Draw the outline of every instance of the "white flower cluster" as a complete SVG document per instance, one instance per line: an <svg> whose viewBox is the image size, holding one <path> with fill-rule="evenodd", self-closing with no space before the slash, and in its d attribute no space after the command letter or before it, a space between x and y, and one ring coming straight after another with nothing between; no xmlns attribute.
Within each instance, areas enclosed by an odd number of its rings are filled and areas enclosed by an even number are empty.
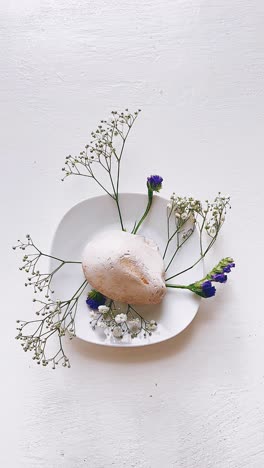
<svg viewBox="0 0 264 468"><path fill-rule="evenodd" d="M110 309L109 307L104 305L100 305L98 308L99 313L106 314L108 313Z"/></svg>
<svg viewBox="0 0 264 468"><path fill-rule="evenodd" d="M230 196L226 195L224 196L219 192L218 196L214 199L215 200L211 203L207 201L207 207L204 211L204 219L206 219L205 228L208 234L211 238L215 238L217 235L225 220L225 216L227 212L227 209L231 209L230 202Z"/></svg>
<svg viewBox="0 0 264 468"><path fill-rule="evenodd" d="M192 197L183 197L177 196L173 193L167 206L168 217L174 214L177 221L177 226L180 228L188 222L195 223L200 216L204 222L203 226L206 230L209 236L213 238L218 234L219 230L224 222L227 209L230 208L230 195L223 196L219 191L218 195L212 203L206 200L204 209L200 201Z"/></svg>
<svg viewBox="0 0 264 468"><path fill-rule="evenodd" d="M90 323L93 329L99 328L103 329L106 336L121 339L126 335L130 335L132 339L136 337L142 333L144 337L153 334L151 333L157 329L157 323L153 320L148 321L142 318L135 309L128 305L126 313L120 312L113 302L112 300L109 306L103 305L99 306L97 310L90 310Z"/></svg>
<svg viewBox="0 0 264 468"><path fill-rule="evenodd" d="M98 179L95 176L91 165L94 163L99 163L107 172L111 173L111 164L108 159L114 158L118 163L122 155L118 150L118 142L124 143L130 130L134 123L140 111L141 110L131 113L126 108L125 112L112 111L110 120L102 120L96 130L91 133L91 139L90 143L86 145L84 150L80 152L78 156L74 156L68 155L65 159L65 165L62 169L64 176L62 180L71 175L79 175L94 178L98 183Z"/></svg>
<svg viewBox="0 0 264 468"><path fill-rule="evenodd" d="M182 225L186 223L189 219L192 223L196 223L196 214L201 212L201 202L191 197L187 198L188 197L183 197L177 196L173 193L167 206L168 212L168 216L171 216L173 213L179 224Z"/></svg>

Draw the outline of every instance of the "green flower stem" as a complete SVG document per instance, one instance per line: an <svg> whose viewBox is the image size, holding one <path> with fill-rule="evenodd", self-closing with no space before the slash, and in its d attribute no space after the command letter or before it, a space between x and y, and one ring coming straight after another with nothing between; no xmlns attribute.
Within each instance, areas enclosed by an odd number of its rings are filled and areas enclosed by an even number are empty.
<svg viewBox="0 0 264 468"><path fill-rule="evenodd" d="M187 289L190 290L190 286L181 285L177 285L168 283L166 283L166 287L171 288L183 289Z"/></svg>
<svg viewBox="0 0 264 468"><path fill-rule="evenodd" d="M120 207L119 202L119 192L118 192L120 173L120 159L122 155L122 152L120 157L117 161L118 167L117 184L116 188L115 186L111 172L111 160L109 163L107 159L106 161L107 167L107 171L109 174L110 179L113 191L113 194L109 196L114 199L114 200L116 204L118 212L120 223L122 231L125 231L124 224L123 226L123 221Z"/></svg>
<svg viewBox="0 0 264 468"><path fill-rule="evenodd" d="M120 207L119 202L119 189L120 171L120 167L121 159L125 143L127 136L130 130L130 127L129 129L126 136L126 137L123 141L123 143L119 159L118 160L117 180L115 195L115 199L119 216L121 227L122 231L125 231L124 224L123 226L123 221Z"/></svg>
<svg viewBox="0 0 264 468"><path fill-rule="evenodd" d="M139 228L147 216L150 210L152 204L153 198L153 190L148 187L148 203L145 211L142 217L136 226L131 233L136 234Z"/></svg>
<svg viewBox="0 0 264 468"><path fill-rule="evenodd" d="M119 218L122 231L123 231L127 230L124 228L122 216L120 207L119 202L118 196L117 194L115 199L117 207Z"/></svg>

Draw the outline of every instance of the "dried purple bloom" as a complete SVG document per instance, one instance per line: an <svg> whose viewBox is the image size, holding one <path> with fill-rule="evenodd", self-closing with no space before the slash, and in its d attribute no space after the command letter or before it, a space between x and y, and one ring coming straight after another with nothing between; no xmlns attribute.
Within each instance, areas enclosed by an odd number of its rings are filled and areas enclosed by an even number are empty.
<svg viewBox="0 0 264 468"><path fill-rule="evenodd" d="M159 192L162 187L163 178L158 175L151 175L151 176L147 178L147 185L150 190L154 191Z"/></svg>
<svg viewBox="0 0 264 468"><path fill-rule="evenodd" d="M223 273L220 273L212 275L212 281L218 282L221 283L225 283L227 280L227 275Z"/></svg>
<svg viewBox="0 0 264 468"><path fill-rule="evenodd" d="M106 297L99 292L93 289L88 294L87 298L86 303L92 310L97 310L100 305L104 305L106 301Z"/></svg>

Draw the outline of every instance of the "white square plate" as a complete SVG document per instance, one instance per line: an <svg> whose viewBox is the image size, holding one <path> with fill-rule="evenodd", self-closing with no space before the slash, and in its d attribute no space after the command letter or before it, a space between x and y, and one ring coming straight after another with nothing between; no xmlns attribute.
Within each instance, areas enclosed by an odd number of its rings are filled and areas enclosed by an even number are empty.
<svg viewBox="0 0 264 468"><path fill-rule="evenodd" d="M88 286L79 301L75 322L77 337L88 342L108 346L142 346L157 343L173 337L186 328L196 315L200 302L200 298L189 291L168 288L166 295L161 304L135 307L144 318L156 320L158 324L157 330L150 336L144 338L143 334L132 339L128 336L121 339L107 337L101 329L93 330L90 324L90 317L89 308L85 301L89 290ZM107 230L120 229L120 224L114 200L106 195L83 200L67 212L61 221L55 233L52 245L51 255L69 260L81 261L84 248L87 242L100 232ZM154 240L163 254L167 240L167 200L155 194L150 213L138 233ZM53 283L56 299L65 300L76 291L83 281L84 277L81 265L68 264L56 274ZM120 203L125 228L130 232L133 228L135 221L140 219L145 209L147 202L147 195L130 193L120 194ZM198 259L200 254L198 233L195 229L193 234L178 253L167 272L167 277L188 267ZM191 270L175 278L175 283L189 284L203 277L203 262L201 261ZM170 258L173 251L173 241L167 253L166 258Z"/></svg>

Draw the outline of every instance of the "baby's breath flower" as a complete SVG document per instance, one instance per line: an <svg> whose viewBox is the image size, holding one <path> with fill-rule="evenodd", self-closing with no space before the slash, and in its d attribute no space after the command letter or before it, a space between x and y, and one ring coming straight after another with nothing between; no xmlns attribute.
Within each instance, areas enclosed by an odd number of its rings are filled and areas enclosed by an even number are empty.
<svg viewBox="0 0 264 468"><path fill-rule="evenodd" d="M136 319L131 320L128 322L128 326L131 333L133 334L137 334L140 329L140 321L137 317Z"/></svg>
<svg viewBox="0 0 264 468"><path fill-rule="evenodd" d="M230 196L222 196L220 192L211 203L207 199L204 205L198 200L192 197L184 197L176 196L174 192L170 199L171 210L167 210L167 223L168 239L163 256L164 260L170 244L175 237L177 241L175 250L165 269L167 271L171 265L175 257L181 248L193 233L196 225L200 240L200 257L191 266L168 277L167 281L191 269L201 261L209 251L216 240L220 230L224 222L227 211L230 207ZM174 212L176 227L171 235L171 216ZM206 232L210 239L205 248L204 246L204 232Z"/></svg>
<svg viewBox="0 0 264 468"><path fill-rule="evenodd" d="M123 332L121 327L119 326L115 326L112 331L113 336L116 338L121 338L123 336Z"/></svg>
<svg viewBox="0 0 264 468"><path fill-rule="evenodd" d="M117 314L115 318L115 322L118 324L119 324L123 323L127 321L127 315L123 313L119 314Z"/></svg>
<svg viewBox="0 0 264 468"><path fill-rule="evenodd" d="M60 270L67 264L73 263L78 264L82 262L77 262L68 260L64 260L60 258L54 257L40 250L34 243L30 235L27 233L25 243L18 239L18 244L12 248L15 250L19 249L23 251L27 250L27 254L24 254L22 261L22 265L19 269L27 274L27 280L24 286L32 286L35 294L41 292L48 299L54 292L51 286L54 275ZM50 273L41 273L40 269L42 265L42 260L48 258L53 260L55 265Z"/></svg>
<svg viewBox="0 0 264 468"><path fill-rule="evenodd" d="M110 119L101 121L96 130L91 133L91 140L77 156L68 155L65 159L65 166L62 168L63 174L62 182L66 178L72 175L86 177L92 179L110 196L115 200L117 207L122 231L124 229L118 194L119 190L120 164L127 138L140 111L130 112L128 109L123 112L112 111ZM105 185L105 177L101 178L98 168L100 168L102 174L108 173L108 184Z"/></svg>
<svg viewBox="0 0 264 468"><path fill-rule="evenodd" d="M126 313L120 311L120 306L117 306L113 300L107 299L108 303L108 306L99 306L98 310L90 312L91 319L92 319L90 323L94 331L97 327L102 329L108 338L112 336L116 338L120 338L126 335L130 335L131 339L133 339L142 333L144 337L151 335L153 330L155 330L157 326L156 322L152 320L150 321L145 320L131 305L127 305L126 309ZM107 313L101 312L107 309Z"/></svg>
<svg viewBox="0 0 264 468"><path fill-rule="evenodd" d="M100 305L98 308L99 313L106 314L109 312L110 308L108 306L104 305Z"/></svg>
<svg viewBox="0 0 264 468"><path fill-rule="evenodd" d="M20 324L16 338L21 341L21 345L24 351L33 353L32 359L38 363L46 366L51 362L53 370L60 363L65 367L70 367L70 363L68 358L65 353L63 346L63 338L67 333L71 339L75 334L75 317L79 300L86 286L85 280L70 299L62 301L54 301L49 298L48 300L37 300L33 301L39 306L36 315L40 318L30 321L26 321L20 320L18 323ZM57 338L58 346L57 351L52 355L48 345L52 337Z"/></svg>
<svg viewBox="0 0 264 468"><path fill-rule="evenodd" d="M154 320L149 320L151 321L147 324L147 328L150 330L156 330L157 326L157 322Z"/></svg>
<svg viewBox="0 0 264 468"><path fill-rule="evenodd" d="M170 202L171 207L175 214L176 218L183 220L181 221L186 221L192 215L194 218L196 213L200 211L201 207L201 202L190 197L189 198L185 197L176 196L174 192L171 197Z"/></svg>
<svg viewBox="0 0 264 468"><path fill-rule="evenodd" d="M218 195L211 203L207 201L207 205L203 212L204 217L207 221L205 227L208 234L211 238L216 238L217 235L225 220L226 212L227 214L227 209L231 209L230 202L230 195L222 196L220 191Z"/></svg>
<svg viewBox="0 0 264 468"><path fill-rule="evenodd" d="M217 231L215 226L213 226L208 229L208 234L212 237L214 237L215 236Z"/></svg>

